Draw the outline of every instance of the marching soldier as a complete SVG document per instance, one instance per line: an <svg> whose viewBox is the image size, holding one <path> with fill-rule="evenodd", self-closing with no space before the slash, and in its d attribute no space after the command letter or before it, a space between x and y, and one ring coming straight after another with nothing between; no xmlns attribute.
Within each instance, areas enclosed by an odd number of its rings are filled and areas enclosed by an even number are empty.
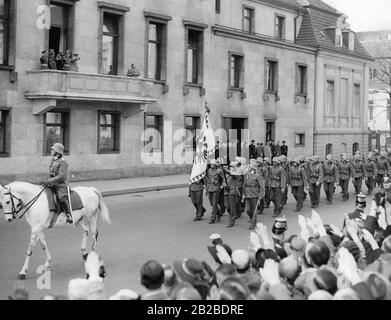
<svg viewBox="0 0 391 320"><path fill-rule="evenodd" d="M257 170L256 166L250 166L249 171L245 178L243 186L243 200L245 200L247 214L249 218L250 223L249 230L254 230L256 226L257 220L257 215L258 207L260 203L264 197L265 193L265 182L261 175Z"/></svg>
<svg viewBox="0 0 391 320"><path fill-rule="evenodd" d="M270 206L270 175L271 165L271 161L269 157L265 157L264 160L264 167L267 171L267 175L265 178L265 193L264 204L264 208L269 208Z"/></svg>
<svg viewBox="0 0 391 320"><path fill-rule="evenodd" d="M349 181L352 176L353 178L353 171L351 165L348 160L349 160L347 155L343 153L341 162L338 168L339 172L339 179L340 179L339 183L341 187L343 196L343 201L347 201L349 198L349 194L348 190L349 186Z"/></svg>
<svg viewBox="0 0 391 320"><path fill-rule="evenodd" d="M299 162L300 167L304 169L305 172L307 172L308 164L308 162L307 162L305 157L303 155L299 157L300 161L300 164ZM303 201L305 201L307 197L307 192L304 190L303 196L304 195ZM308 179L307 180L308 182Z"/></svg>
<svg viewBox="0 0 391 320"><path fill-rule="evenodd" d="M276 217L281 214L282 206L282 195L285 190L286 186L286 177L284 171L281 167L281 160L278 158L273 158L273 166L270 170L270 199L274 204L274 212L273 217Z"/></svg>
<svg viewBox="0 0 391 320"><path fill-rule="evenodd" d="M310 161L310 165L309 165L307 174L308 178L309 188L309 192L311 200L311 208L318 208L319 206L320 194L321 186L323 182L323 170L321 165L319 162L319 158L318 156L314 156Z"/></svg>
<svg viewBox="0 0 391 320"><path fill-rule="evenodd" d="M224 177L221 169L217 167L217 163L215 159L210 160L210 167L207 171L206 178L206 190L212 209L211 217L208 223L213 225L218 219L219 213L219 209L218 205Z"/></svg>
<svg viewBox="0 0 391 320"><path fill-rule="evenodd" d="M368 196L369 194L370 196L373 191L375 182L375 178L377 177L377 166L374 158L372 153L367 154L367 159L364 164L365 166L365 183L368 189Z"/></svg>
<svg viewBox="0 0 391 320"><path fill-rule="evenodd" d="M282 196L282 206L284 206L287 204L288 196L288 188L290 184L290 177L289 172L290 168L288 163L287 161L287 157L283 155L279 158L281 159L282 167L285 173L287 186L285 189L285 191Z"/></svg>
<svg viewBox="0 0 391 320"><path fill-rule="evenodd" d="M264 165L264 161L262 158L258 158L257 161L258 167L258 171L260 174L265 183L265 195L263 199L262 199L258 209L258 214L262 215L265 207L266 207L266 201L268 197L267 190L268 192L269 187L268 187L270 183L269 182L269 168Z"/></svg>
<svg viewBox="0 0 391 320"><path fill-rule="evenodd" d="M329 154L326 158L326 163L325 163L323 168L324 172L324 189L326 196L328 205L332 204L333 199L333 195L335 191L336 185L340 184L339 183L339 174L337 166L333 163L333 158L331 154Z"/></svg>
<svg viewBox="0 0 391 320"><path fill-rule="evenodd" d="M297 158L292 161L290 170L289 174L292 193L297 203L295 212L299 212L303 209L304 193L304 189L308 187L308 183L305 170L304 169L300 164L300 160L301 159Z"/></svg>
<svg viewBox="0 0 391 320"><path fill-rule="evenodd" d="M239 180L239 174L237 168L238 162L232 162L230 166L230 170L226 169L226 184L225 188L227 197L227 210L229 214L230 218L229 225L226 227L231 228L235 225L235 220L239 217L239 213L237 212L238 206L239 201L240 203Z"/></svg>
<svg viewBox="0 0 391 320"><path fill-rule="evenodd" d="M352 164L353 174L353 183L355 190L355 195L357 195L361 193L362 185L363 178L365 177L365 167L361 157L358 153L354 157L353 166Z"/></svg>
<svg viewBox="0 0 391 320"><path fill-rule="evenodd" d="M383 189L384 187L383 181L384 177L390 173L390 167L388 162L386 158L386 152L381 152L379 157L377 169L377 182L379 186Z"/></svg>
<svg viewBox="0 0 391 320"><path fill-rule="evenodd" d="M203 216L206 211L206 210L203 206L203 197L204 183L204 179L202 179L198 181L190 184L189 189L189 196L196 210L196 215L193 221L201 221Z"/></svg>

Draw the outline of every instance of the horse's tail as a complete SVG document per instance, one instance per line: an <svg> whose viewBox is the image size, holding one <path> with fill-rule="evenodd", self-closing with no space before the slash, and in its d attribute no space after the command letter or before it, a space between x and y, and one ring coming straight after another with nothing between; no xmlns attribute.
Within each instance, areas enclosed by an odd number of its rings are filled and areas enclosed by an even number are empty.
<svg viewBox="0 0 391 320"><path fill-rule="evenodd" d="M98 195L99 199L99 209L103 220L110 225L112 225L111 218L110 220L109 210L105 203L104 203L102 194L101 193L98 189L94 188L91 189Z"/></svg>

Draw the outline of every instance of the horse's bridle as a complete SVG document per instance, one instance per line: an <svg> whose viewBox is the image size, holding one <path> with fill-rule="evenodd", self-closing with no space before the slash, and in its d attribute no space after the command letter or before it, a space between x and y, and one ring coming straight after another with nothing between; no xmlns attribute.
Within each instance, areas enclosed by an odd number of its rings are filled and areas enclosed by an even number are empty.
<svg viewBox="0 0 391 320"><path fill-rule="evenodd" d="M30 201L25 205L23 205L23 200L14 195L11 191L11 190L10 186L8 190L4 195L9 195L12 207L12 212L5 212L4 210L4 215L12 215L13 219L15 219L21 211L27 208L24 212L24 213L19 216L20 220L25 214L38 199L45 190L46 188L44 187L37 196L36 196ZM18 203L15 207L15 201L13 200L18 200Z"/></svg>

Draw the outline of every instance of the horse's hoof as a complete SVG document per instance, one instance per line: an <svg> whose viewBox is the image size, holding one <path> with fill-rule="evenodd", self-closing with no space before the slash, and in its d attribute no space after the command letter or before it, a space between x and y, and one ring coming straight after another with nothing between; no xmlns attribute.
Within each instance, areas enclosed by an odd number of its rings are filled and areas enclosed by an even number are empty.
<svg viewBox="0 0 391 320"><path fill-rule="evenodd" d="M18 276L18 280L26 280L26 275L24 274L19 274Z"/></svg>

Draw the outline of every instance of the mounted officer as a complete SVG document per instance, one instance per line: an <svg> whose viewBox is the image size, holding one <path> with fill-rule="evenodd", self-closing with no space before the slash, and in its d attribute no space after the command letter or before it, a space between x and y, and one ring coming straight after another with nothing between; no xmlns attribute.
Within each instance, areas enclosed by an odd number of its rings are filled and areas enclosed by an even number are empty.
<svg viewBox="0 0 391 320"><path fill-rule="evenodd" d="M64 147L61 143L56 143L50 148L52 157L51 163L49 168L49 172L50 178L45 180L41 181L41 184L50 188L57 196L61 206L64 211L66 215L66 222L71 224L73 223L69 201L68 194L68 163L63 159L64 153Z"/></svg>

